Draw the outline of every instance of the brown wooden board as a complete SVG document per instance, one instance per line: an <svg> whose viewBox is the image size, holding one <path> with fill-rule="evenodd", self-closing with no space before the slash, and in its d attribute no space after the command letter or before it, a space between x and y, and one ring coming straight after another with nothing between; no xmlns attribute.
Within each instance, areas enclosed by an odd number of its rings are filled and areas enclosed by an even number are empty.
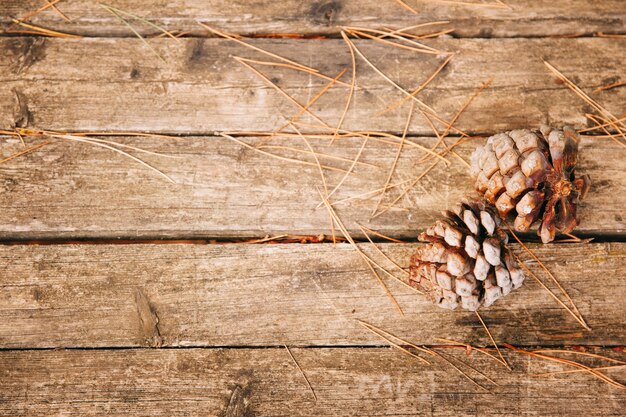
<svg viewBox="0 0 626 417"><path fill-rule="evenodd" d="M238 130L271 131L284 124L284 118L297 112L298 108L249 70L233 60L232 55L268 60L265 56L224 39L184 39L179 43L168 38L150 42L167 62L163 62L140 39L48 39L24 37L0 39L0 47L6 59L0 60L0 126L7 128L18 126L48 129L165 132L184 134L210 134L215 131ZM450 39L427 42L435 48L458 53L441 73L418 97L448 121L485 81L493 77L493 82L480 94L459 119L456 126L469 132L490 132L532 126L543 123L586 125L585 113L592 112L591 108L558 80L542 62L546 59L617 116L623 114L626 89L620 88L591 94L594 88L623 80L623 63L626 58L626 39ZM358 92L342 127L353 130L402 131L409 105L380 116L375 115L404 96L359 58L357 65ZM342 81L350 83L350 60L348 47L340 39L318 40L273 39L250 41L255 45L316 68L333 78L346 68ZM430 76L445 58L392 47L372 41L356 41L356 45L381 71L407 90L414 90ZM259 67L261 71L302 104L312 98L327 82L302 72L284 68ZM312 107L312 111L333 128L339 122L349 88L340 85L333 88ZM410 134L432 135L432 130L419 113L411 123ZM303 126L302 131L328 131L326 127Z"/></svg>
<svg viewBox="0 0 626 417"><path fill-rule="evenodd" d="M404 8L395 0L378 1L374 0L347 1L343 0L323 0L309 1L289 0L273 3L244 1L205 0L148 1L112 0L104 3L143 17L169 30L177 30L195 36L203 36L207 34L197 24L198 19L231 32L248 34L267 33L329 34L336 36L342 25L348 25L378 28L385 26L396 28L437 20L451 20L456 35L470 37L548 36L555 35L587 35L597 32L623 32L626 19L624 4L619 0L596 2L588 0L556 0L548 2L538 2L530 0L508 1L510 8L500 8L451 4L447 2L406 0L419 14L415 15ZM85 0L63 0L56 6L73 21L67 22L53 10L47 10L27 21L47 28L90 36L133 36L132 31L96 2ZM12 17L18 19L41 7L42 3L35 0L4 0L0 6L0 23L8 27ZM160 33L154 28L125 16L140 34L148 35ZM496 5L494 0L481 2ZM467 1L477 3L482 1Z"/></svg>
<svg viewBox="0 0 626 417"><path fill-rule="evenodd" d="M436 336L486 345L491 343L473 312L444 310L431 304L418 293L384 277L406 315L400 315L356 252L348 244L286 245L98 245L0 246L0 262L3 266L0 294L0 348L173 346L178 347L201 346L353 345L377 345L381 341L360 326L356 320L364 320L417 343L434 344ZM524 286L481 313L498 343L550 346L568 344L620 345L624 343L626 331L622 300L626 297L626 245L617 243L536 245L533 249L569 292L593 331L586 331L530 277ZM381 244L381 249L404 267L416 245ZM396 273L389 264L366 245L371 256ZM533 271L540 272L535 262L527 262Z"/></svg>
<svg viewBox="0 0 626 417"><path fill-rule="evenodd" d="M470 369L459 364L489 390L484 390L474 385L441 360L434 359L432 365L422 364L398 351L386 348L364 349L290 349L305 372L317 396L316 402L285 348L269 349L219 349L8 351L0 352L0 416L22 415L37 416L61 415L186 416L252 416L263 415L286 416L347 416L482 415L512 416L529 415L554 416L622 416L626 399L625 391L612 387L585 373L535 377L528 374L574 368L549 363L505 351L514 370L510 372L492 360L475 352L468 357L457 349L439 349L442 353L470 364L500 384L496 387ZM590 352L624 359L624 353L598 349ZM623 371L613 370L608 375L623 382ZM594 367L608 362L586 361Z"/></svg>
<svg viewBox="0 0 626 417"><path fill-rule="evenodd" d="M102 238L106 239L161 238L209 238L232 239L284 234L331 235L328 213L324 207L316 208L321 201L316 187L322 187L318 168L272 158L221 137L149 138L127 138L108 138L109 140L178 158L148 155L125 149L168 174L177 184L172 184L158 174L130 159L107 149L88 144L61 140L0 165L0 239ZM437 218L440 211L457 203L473 189L466 166L453 156L448 156L449 168L441 162L389 211L373 219L371 215L378 199L377 193L337 204L336 210L352 234L362 236L359 230L361 224L398 238L414 238ZM580 150L579 173L590 174L592 187L579 212L581 223L576 232L597 235L626 233L624 190L626 186L622 147L607 139L583 139ZM383 188L397 152L397 145L371 141L363 150L360 161L369 165L360 164L331 198L334 202ZM310 138L311 145L316 152L345 160L318 156L321 163L347 170L364 142L362 138L340 138L330 147L328 139ZM398 162L392 184L419 177L433 162L419 162L425 154L415 146L405 145ZM268 147L261 150L314 162L302 138L283 138L264 142ZM24 149L18 138L0 138L0 160ZM340 182L345 173L325 170L329 191ZM405 190L404 186L387 190L382 206L387 206ZM470 141L456 150L466 161L476 145ZM436 142L431 138L408 138L413 143L430 147ZM254 146L262 144L259 138L241 139ZM301 150L296 152L270 146L285 146ZM44 142L27 138L28 146Z"/></svg>

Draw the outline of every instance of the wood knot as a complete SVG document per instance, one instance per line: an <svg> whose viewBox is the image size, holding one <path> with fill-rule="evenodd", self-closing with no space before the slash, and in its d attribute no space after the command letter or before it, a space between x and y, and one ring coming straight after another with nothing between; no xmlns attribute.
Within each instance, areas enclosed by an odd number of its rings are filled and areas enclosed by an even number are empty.
<svg viewBox="0 0 626 417"><path fill-rule="evenodd" d="M340 1L332 0L334 1L315 2L311 7L309 15L313 21L319 24L330 25L334 23L337 19L337 14L342 10L342 5Z"/></svg>

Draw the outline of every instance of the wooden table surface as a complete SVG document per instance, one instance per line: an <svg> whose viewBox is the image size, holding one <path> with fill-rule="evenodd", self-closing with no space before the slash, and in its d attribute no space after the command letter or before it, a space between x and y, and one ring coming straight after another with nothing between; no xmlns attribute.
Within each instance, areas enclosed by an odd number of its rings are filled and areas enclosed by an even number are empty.
<svg viewBox="0 0 626 417"><path fill-rule="evenodd" d="M626 3L621 0L506 1L510 8L495 1L405 0L326 0L309 1L111 0L105 5L85 0L3 0L0 6L0 286L0 416L122 415L126 416L395 415L466 416L624 416L626 391L587 372L536 374L577 369L505 349L505 343L528 350L566 348L580 353L556 354L595 367L617 364L588 354L626 361L626 150L623 143L600 137L582 138L578 169L592 177L592 188L580 211L578 236L594 238L591 243L534 244L531 234L522 237L565 288L592 330L585 330L534 280L480 313L512 369L508 370L485 355L437 339L445 338L485 348L493 344L474 313L438 309L413 291L381 275L404 312L399 313L352 246L332 243L328 211L320 205L320 161L328 189L341 185L329 200L351 235L363 241L360 224L407 243L358 243L364 252L394 271L379 251L406 268L417 234L473 189L465 162L478 142L498 131L549 124L586 128L594 108L565 85L543 62L551 64L617 118L626 113L626 86L601 87L626 82ZM397 86L413 91L451 55L449 63L416 97L447 122L473 97L450 131L448 146L463 132L482 138L464 142L401 196L395 187L382 201L390 210L372 217L378 196L367 192L384 187L394 163L393 183L415 179L432 163L421 161L437 140L428 121L416 110L407 124L411 100L381 115L382 111L404 96ZM437 21L449 22L421 29L454 29L450 34L420 41L439 53L422 53L369 39L353 39L355 47L375 66L356 56L356 91L343 119L352 76L351 52L339 32L346 26L388 30ZM343 74L305 113L297 107L311 102L330 81L292 68L254 64L265 80L234 58L281 62L237 42L215 36L198 22L238 36L250 45L313 68L331 79ZM360 320L441 354L426 365L405 354L360 325ZM267 137L297 113L299 134ZM550 282L540 267L517 243L511 246L544 282ZM286 235L282 244L244 244L240 242ZM623 367L604 371L612 379L626 384ZM328 133L340 124L346 132L331 142ZM55 3L19 24L19 20L49 3ZM406 124L407 136L399 154L397 144ZM181 36L175 39L162 35L157 26ZM444 358L471 374L471 382ZM78 136L92 131L100 142Z"/></svg>

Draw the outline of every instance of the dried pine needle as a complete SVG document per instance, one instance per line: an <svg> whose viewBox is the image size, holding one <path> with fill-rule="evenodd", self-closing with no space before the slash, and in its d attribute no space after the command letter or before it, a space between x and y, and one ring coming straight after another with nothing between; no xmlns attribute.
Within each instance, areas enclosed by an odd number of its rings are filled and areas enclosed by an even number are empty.
<svg viewBox="0 0 626 417"><path fill-rule="evenodd" d="M369 138L366 137L363 142L352 163L348 170L337 184L333 189L328 195L329 199L343 184L347 178L349 174L353 172L356 164L358 163L364 148L368 142ZM317 207L321 207L323 203L322 201Z"/></svg>
<svg viewBox="0 0 626 417"><path fill-rule="evenodd" d="M377 252L393 265L395 267L404 274L409 274L409 272L401 267L400 265L393 260L380 249L372 240L364 227L365 226L359 225L360 229L366 238ZM415 289L409 285L405 283L406 286L410 288ZM419 291L417 292L421 293L423 292Z"/></svg>
<svg viewBox="0 0 626 417"><path fill-rule="evenodd" d="M380 169L380 167L376 165L358 160L355 163L355 160L348 158L335 155L327 154L316 152L317 157L331 159L339 161L352 163L368 167L375 169ZM281 145L266 145L259 145L255 148L262 149L272 149L283 150L297 153L301 153L310 155L312 153L307 150ZM318 207L321 207L321 203Z"/></svg>
<svg viewBox="0 0 626 417"><path fill-rule="evenodd" d="M475 347L471 345L461 342L454 341L449 339L441 338L434 338L437 340L441 341L445 343L451 343L456 345L463 346L469 349L474 350L485 355L494 360L500 364L506 366L501 360L501 359L490 353L486 350L481 348Z"/></svg>
<svg viewBox="0 0 626 417"><path fill-rule="evenodd" d="M584 327L587 328L586 323L579 318L577 314L572 311L562 300L558 298L554 292L547 287L525 264L519 257L513 254L513 256L523 269L530 275L531 275L540 286L549 293L550 296L560 305L577 321Z"/></svg>
<svg viewBox="0 0 626 417"><path fill-rule="evenodd" d="M232 136L225 133L220 133L220 136L231 140L247 148L267 156L278 159L299 164L311 166L318 166L315 163L298 159L286 157L268 152L262 150L255 147ZM339 168L325 165L321 165L324 169L342 172L347 172L343 169Z"/></svg>
<svg viewBox="0 0 626 417"><path fill-rule="evenodd" d="M275 131L277 134L281 132L292 123L294 122L312 106L316 102L329 90L346 71L344 68L340 73L327 84L311 99L303 107L303 109L300 109L297 114L293 115L286 123Z"/></svg>
<svg viewBox="0 0 626 417"><path fill-rule="evenodd" d="M397 42L390 41L384 38L380 38L370 34L354 29L355 28L344 27L343 29L347 32L354 36L358 35L360 37L371 39L384 44L403 49L409 50L414 52L427 54L436 55L444 54L445 52L440 51L425 47L426 46L419 47L415 47L407 45ZM401 38L407 41L416 42L412 40L398 36L398 38ZM384 32L386 34L390 32Z"/></svg>
<svg viewBox="0 0 626 417"><path fill-rule="evenodd" d="M36 150L53 142L54 141L49 141L42 143L23 150L16 153L4 159L0 160L0 164L2 164L20 156L23 155L27 154Z"/></svg>
<svg viewBox="0 0 626 417"><path fill-rule="evenodd" d="M396 0L397 3L405 9L418 16L419 12L407 4L402 0Z"/></svg>
<svg viewBox="0 0 626 417"><path fill-rule="evenodd" d="M400 306L372 265L375 265L382 270L386 271L362 251L352 238L341 220L337 215L327 199L318 188L318 192L324 203L327 209L333 218L335 222L344 236L365 262L368 267L394 305L403 316L404 314Z"/></svg>
<svg viewBox="0 0 626 417"><path fill-rule="evenodd" d="M24 16L19 19L20 22L23 22L29 19L50 8L52 8L58 12L67 20L67 16L66 16L59 11L55 6L60 0L51 0L53 1L46 0L46 4L35 10L35 11L31 12Z"/></svg>
<svg viewBox="0 0 626 417"><path fill-rule="evenodd" d="M461 6L476 7L486 8L511 9L511 7L500 0L496 0L496 3L479 3L469 2L450 0L421 0L423 1L437 3L441 3Z"/></svg>
<svg viewBox="0 0 626 417"><path fill-rule="evenodd" d="M283 345L294 363L299 370L305 381L315 401L317 401L317 397L315 392L308 378L303 370L291 352L288 346L287 345Z"/></svg>
<svg viewBox="0 0 626 417"><path fill-rule="evenodd" d="M301 110L305 112L315 119L319 123L331 131L332 128L307 108L306 108L291 96L279 87L273 82L268 77L252 66L246 62L241 60L237 57L233 57L235 60L245 66L280 93L284 97L294 104Z"/></svg>
<svg viewBox="0 0 626 417"><path fill-rule="evenodd" d="M239 56L232 56L232 58L236 58L238 60L259 65L267 66L280 67L291 69L305 73L331 82L331 85L335 83L342 85L346 87L350 87L350 85L342 81L337 80L344 74L345 70L338 76L334 78L321 73L318 71L312 71L307 68L304 68L287 63L274 62L270 61L263 61L252 59L247 58Z"/></svg>
<svg viewBox="0 0 626 417"><path fill-rule="evenodd" d="M163 57L145 38L129 23L122 17L120 13L109 7L101 3L98 4L113 15L122 23L126 26L146 45L161 61L166 62L166 61Z"/></svg>
<svg viewBox="0 0 626 417"><path fill-rule="evenodd" d="M394 159L392 163L387 177L382 191L371 215L371 217L375 215L384 197L388 187L390 183L394 173L400 156L403 149L406 137L414 111L414 102L411 102L410 110L409 111L401 139L400 143Z"/></svg>
<svg viewBox="0 0 626 417"><path fill-rule="evenodd" d="M626 385L618 382L611 378L592 368L575 361L552 356L542 354L536 352L523 350L507 344L505 344L506 347L516 352L531 356L550 361L568 365L573 366L589 373L599 379L611 385L621 389L626 389Z"/></svg>
<svg viewBox="0 0 626 417"><path fill-rule="evenodd" d="M241 45L261 53L282 61L312 72L319 72L319 70L312 68L270 52L257 47L253 45L247 43L230 34L225 33L212 28L204 23L198 21L198 24L202 26L213 33L221 37L231 40L240 44Z"/></svg>
<svg viewBox="0 0 626 417"><path fill-rule="evenodd" d="M390 333L373 325L361 320L357 320L357 322L370 331L388 342L393 346L398 348L404 352L422 361L427 364L431 364L427 360L409 351L398 344L392 341L392 339L398 340L402 344L409 346L418 351L428 354L432 356L436 356L436 353L429 349L421 346L416 345Z"/></svg>
<svg viewBox="0 0 626 417"><path fill-rule="evenodd" d="M475 311L477 317L488 335L498 354L501 360L501 363L506 366L510 371L511 369L509 365L506 361L501 352L491 333L482 318L478 311Z"/></svg>
<svg viewBox="0 0 626 417"><path fill-rule="evenodd" d="M48 134L48 136L57 138L62 139L90 144L108 149L118 153L131 159L155 172L166 179L170 182L176 184L176 182L170 177L161 171L151 165L140 159L122 150L101 141L93 140L93 138L87 138L68 135ZM114 144L117 146L120 144Z"/></svg>
<svg viewBox="0 0 626 417"><path fill-rule="evenodd" d="M626 86L626 82L617 82L611 84L599 87L593 90L593 92L598 92L615 88L623 86Z"/></svg>
<svg viewBox="0 0 626 417"><path fill-rule="evenodd" d="M533 252L521 241L513 231L509 224L505 221L504 223L511 234L514 238L522 247L541 267L550 278L569 302L572 307L572 309L576 314L572 313L574 317L586 330L592 330L587 324L571 298L556 278ZM572 311L568 309L568 311Z"/></svg>
<svg viewBox="0 0 626 417"><path fill-rule="evenodd" d="M65 33L48 29L19 21L15 19L12 19L12 22L17 25L22 26L31 30L38 34L52 37L73 38L81 38L81 36L72 34ZM10 33L12 32L6 31Z"/></svg>
<svg viewBox="0 0 626 417"><path fill-rule="evenodd" d="M356 85L356 59L354 51L352 45L344 31L342 29L341 34L344 41L348 46L351 57L351 66L352 70L351 79L350 89L347 97L345 106L343 110L336 128L333 134L333 138L331 140L331 144L334 142L338 135L339 130L343 124L353 98Z"/></svg>
<svg viewBox="0 0 626 417"><path fill-rule="evenodd" d="M581 98L609 120L608 121L618 132L622 132L621 128L626 128L626 124L619 122L619 119L613 115L585 93L574 83L552 65L546 61L543 62L549 70L553 73Z"/></svg>
<svg viewBox="0 0 626 417"><path fill-rule="evenodd" d="M135 19L152 27L160 31L163 35L167 36L176 41L180 42L179 38L175 36L170 32L158 25L140 16L134 14L114 7L106 4L101 3L99 4L107 9L115 11L119 14L123 14L130 17Z"/></svg>
<svg viewBox="0 0 626 417"><path fill-rule="evenodd" d="M455 55L449 55L443 63L436 69L434 73L430 75L428 79L423 82L417 89L410 93L410 96L415 96L420 92L441 72L447 65L452 59ZM409 96L405 96L400 99L385 109L375 115L380 116L394 109L411 98Z"/></svg>

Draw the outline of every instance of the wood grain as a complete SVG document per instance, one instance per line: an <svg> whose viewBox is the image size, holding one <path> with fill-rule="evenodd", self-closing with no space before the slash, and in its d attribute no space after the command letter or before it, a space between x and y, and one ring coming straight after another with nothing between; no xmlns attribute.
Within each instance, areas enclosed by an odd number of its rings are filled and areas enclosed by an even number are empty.
<svg viewBox="0 0 626 417"><path fill-rule="evenodd" d="M0 62L0 126L10 128L16 125L48 129L165 132L184 134L210 134L216 131L241 130L270 131L285 123L284 117L296 113L298 108L247 69L233 60L232 56L267 58L225 39L185 39L180 43L165 38L151 43L165 59L165 64L138 39L42 39L26 38L0 38L0 50L6 51L6 59ZM621 80L626 52L626 39L451 39L428 42L434 47L458 53L444 70L418 97L448 121L486 80L493 77L493 82L467 109L455 125L471 132L494 132L544 123L586 125L585 113L592 111L588 105L558 81L544 65L543 60L549 61L586 91ZM401 131L409 106L378 116L374 115L404 96L360 59L357 65L359 89L343 126L352 130ZM359 41L355 44L380 70L406 89L413 90L427 79L445 58L390 47L373 41ZM342 39L312 40L275 39L250 41L255 45L309 65L332 77L350 66L350 54ZM306 103L328 82L291 69L262 67L261 71L301 103ZM311 110L332 127L336 126L345 105L348 88L340 85L330 90ZM591 94L613 114L623 114L626 90L620 88ZM432 135L431 129L423 117L417 114L410 126L410 134ZM329 131L322 127L303 127L304 131ZM349 83L349 69L341 80Z"/></svg>
<svg viewBox="0 0 626 417"><path fill-rule="evenodd" d="M406 314L401 316L353 249L347 245L239 245L94 245L0 246L0 263L4 266L0 292L0 348L113 347L155 346L155 330L164 346L279 346L283 343L300 346L341 345L378 345L380 341L360 326L356 319L364 320L420 344L433 344L436 336L485 345L491 344L475 315L465 311L448 311L432 305L418 294L392 280L385 279ZM626 245L617 243L579 245L570 244L538 246L533 249L562 282L594 331L585 331L531 278L524 286L482 313L496 340L520 345L561 345L565 344L610 345L623 344L626 332L622 301L626 295ZM402 265L407 265L415 244L381 244L382 250ZM142 313L135 296L139 289L150 312ZM158 317L157 330L147 329L145 315ZM366 246L370 255L389 268L387 262ZM528 262L533 271L540 270L534 262Z"/></svg>
<svg viewBox="0 0 626 417"><path fill-rule="evenodd" d="M144 17L170 30L178 30L195 36L207 34L195 22L201 20L231 32L249 34L264 33L337 34L342 25L355 25L378 28L382 26L403 27L436 20L451 20L457 36L473 37L546 36L579 34L586 35L596 32L623 32L626 19L624 5L618 0L595 2L588 0L557 0L546 2L519 0L508 2L512 8L489 8L454 5L443 2L405 0L420 13L416 17L393 0L383 1L368 0L350 1L339 0L315 1L286 0L277 3L213 0L181 0L171 1L145 0L140 2L129 0L118 0L105 3ZM57 7L73 20L69 23L49 9L29 21L48 28L88 36L133 36L131 31L110 13L94 2L86 0L62 0ZM19 18L43 6L37 0L4 0L0 6L0 23L8 26L11 18ZM159 33L147 25L130 19L136 30L145 35Z"/></svg>
<svg viewBox="0 0 626 417"><path fill-rule="evenodd" d="M621 416L626 399L625 391L611 387L591 376L580 373L539 378L528 374L564 369L560 367L506 352L514 370L510 372L477 352L468 357L456 349L443 349L439 351L470 364L495 380L500 386L490 385L485 379L465 368L490 390L485 391L472 384L443 362L435 360L431 366L423 365L397 351L385 348L369 349L291 349L307 374L318 398L316 403L284 347L271 349L215 349L23 351L0 351L0 416L22 415L37 416L61 415L204 416L209 415L242 416L272 415L277 416L386 416L390 415L407 416L493 415L502 416L536 415L547 416ZM592 352L624 359L624 354L599 349ZM609 375L623 381L623 371L613 371ZM599 361L591 361L591 365L599 365Z"/></svg>
<svg viewBox="0 0 626 417"><path fill-rule="evenodd" d="M133 152L174 179L177 184L171 184L155 173L122 155L89 144L60 141L0 165L0 239L76 239L241 238L283 234L331 234L326 208L316 208L320 201L316 189L322 185L317 167L301 165L268 157L221 137L188 137L175 139L126 137L107 139L180 158L167 158ZM399 238L414 238L437 218L440 211L457 203L472 191L472 180L468 177L467 168L454 157L449 157L450 168L441 163L388 212L373 219L371 215L378 198L376 194L336 205L336 210L352 234L362 236L359 230L361 224ZM579 172L590 174L593 185L579 213L581 223L577 232L596 235L611 235L626 233L624 214L626 179L623 174L623 148L607 139L583 139L580 152ZM382 188L397 152L397 145L372 142L363 149L361 162L377 166L359 165L331 198L335 202ZM363 143L362 138L345 138L330 146L327 139L309 139L316 152L345 160L318 157L322 163L347 170ZM416 147L405 145L391 183L417 178L432 162L418 163L424 153ZM24 149L18 138L0 138L0 160ZM285 146L303 151L309 150L300 138L281 139L265 142L265 146ZM310 155L271 147L262 150L315 162ZM345 173L324 171L329 189L339 183ZM470 142L459 147L457 153L467 160L476 145ZM388 190L382 206L388 205L402 193L399 188ZM409 138L413 142L430 148L434 143L433 138ZM253 146L261 144L260 138L244 139Z"/></svg>

